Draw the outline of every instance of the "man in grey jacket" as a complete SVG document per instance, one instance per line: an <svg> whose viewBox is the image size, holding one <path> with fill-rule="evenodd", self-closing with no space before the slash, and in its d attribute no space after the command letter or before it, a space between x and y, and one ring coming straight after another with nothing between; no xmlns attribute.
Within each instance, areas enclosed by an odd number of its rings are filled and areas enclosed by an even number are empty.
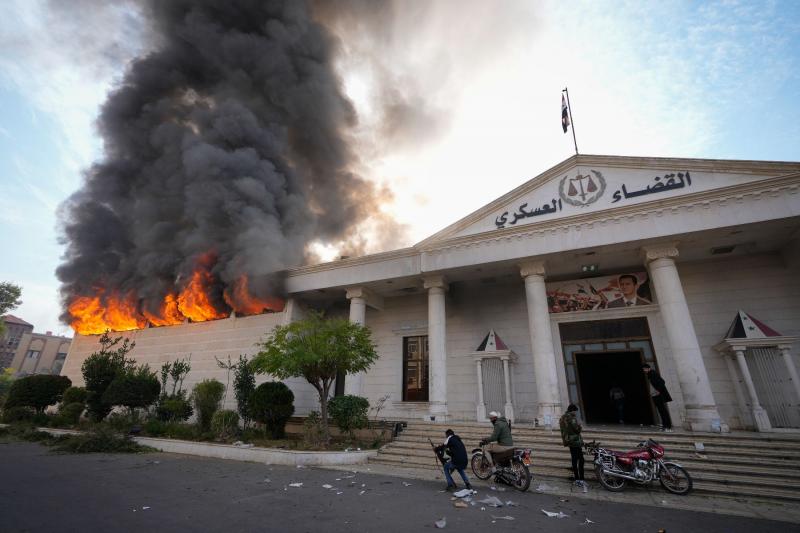
<svg viewBox="0 0 800 533"><path fill-rule="evenodd" d="M510 425L506 418L501 416L498 412L492 410L489 415L490 420L494 427L493 433L487 438L482 440L480 443L484 448L485 455L489 462L494 473L496 469L492 456L492 452L501 452L509 450L513 448L513 442Z"/></svg>

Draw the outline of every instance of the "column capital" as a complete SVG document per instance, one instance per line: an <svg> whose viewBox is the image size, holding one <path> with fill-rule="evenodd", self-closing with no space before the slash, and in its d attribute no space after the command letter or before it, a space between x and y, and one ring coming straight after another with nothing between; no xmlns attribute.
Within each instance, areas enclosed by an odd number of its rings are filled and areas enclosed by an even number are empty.
<svg viewBox="0 0 800 533"><path fill-rule="evenodd" d="M383 298L367 288L362 286L346 287L346 298L350 300L357 298L363 299L368 306L379 310L383 310Z"/></svg>
<svg viewBox="0 0 800 533"><path fill-rule="evenodd" d="M646 246L641 247L641 253L644 259L645 263L649 263L655 260L667 258L673 259L679 256L679 253L676 242L658 245Z"/></svg>
<svg viewBox="0 0 800 533"><path fill-rule="evenodd" d="M545 267L545 260L531 260L519 264L520 271L520 275L524 278L534 275L545 276L546 272Z"/></svg>
<svg viewBox="0 0 800 533"><path fill-rule="evenodd" d="M438 288L444 290L448 290L448 285L444 276L442 275L434 275L430 276L423 277L423 286L426 290L429 289Z"/></svg>

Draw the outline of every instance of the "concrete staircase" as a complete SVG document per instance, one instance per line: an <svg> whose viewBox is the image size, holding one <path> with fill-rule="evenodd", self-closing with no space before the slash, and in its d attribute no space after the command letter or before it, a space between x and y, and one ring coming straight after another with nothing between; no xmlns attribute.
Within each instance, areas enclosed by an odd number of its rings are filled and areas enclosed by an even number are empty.
<svg viewBox="0 0 800 533"><path fill-rule="evenodd" d="M637 443L649 437L664 445L668 459L682 464L693 476L695 493L742 498L749 500L788 503L800 503L800 434L774 434L740 433L729 435L684 432L662 433L654 428L639 428L591 427L584 429L584 441L598 440L603 447L621 450L633 449ZM409 421L407 428L392 442L383 447L370 462L407 469L434 469L434 458L427 438L431 438L436 445L443 440L444 430L449 427L462 437L469 453L481 439L491 433L490 424L460 423L439 424ZM558 429L550 430L514 424L513 431L515 445L533 449L534 488L538 479L551 477L565 479L571 474L569 452L562 446ZM594 476L591 460L587 455L587 479L592 480ZM695 442L702 442L705 447L702 457L695 451Z"/></svg>

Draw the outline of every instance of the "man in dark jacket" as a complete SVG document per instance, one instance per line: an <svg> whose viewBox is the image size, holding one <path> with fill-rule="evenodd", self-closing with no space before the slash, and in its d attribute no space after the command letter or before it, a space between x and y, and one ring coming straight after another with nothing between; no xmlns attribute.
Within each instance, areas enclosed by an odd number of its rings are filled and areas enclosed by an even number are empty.
<svg viewBox="0 0 800 533"><path fill-rule="evenodd" d="M513 448L513 440L511 434L511 428L506 418L501 416L498 412L492 410L489 415L490 420L494 427L492 435L479 443L483 446L488 445L484 448L484 452L491 466L492 473L496 472L496 468L492 456L492 452L496 453L506 451Z"/></svg>
<svg viewBox="0 0 800 533"><path fill-rule="evenodd" d="M651 368L649 364L643 364L642 367L648 379L652 399L661 419L662 431L671 432L672 425L670 415L666 403L671 402L672 398L667 390L664 379L660 377L656 371Z"/></svg>
<svg viewBox="0 0 800 533"><path fill-rule="evenodd" d="M587 493L588 489L584 479L584 471L583 442L581 434L582 427L577 418L578 407L571 403L567 408L567 412L560 418L559 423L562 440L562 444L570 449L573 473L574 473L575 485Z"/></svg>
<svg viewBox="0 0 800 533"><path fill-rule="evenodd" d="M466 475L465 470L468 464L468 458L466 448L458 435L456 435L452 429L448 429L445 433L446 437L444 443L436 448L437 455L446 450L450 458L443 466L447 484L446 490L455 490L457 487L453 479L451 474L453 470L457 470L465 484L466 488L471 490L472 487Z"/></svg>

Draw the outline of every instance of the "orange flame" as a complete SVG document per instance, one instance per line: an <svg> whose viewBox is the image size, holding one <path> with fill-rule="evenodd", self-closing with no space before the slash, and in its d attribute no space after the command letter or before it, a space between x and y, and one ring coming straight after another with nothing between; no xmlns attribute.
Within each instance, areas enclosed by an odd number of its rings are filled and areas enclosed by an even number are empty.
<svg viewBox="0 0 800 533"><path fill-rule="evenodd" d="M251 295L248 289L248 280L246 276L242 274L232 287L228 287L224 292L224 299L238 314L245 315L261 314L266 310L275 312L279 312L283 310L286 302L280 298L274 297L263 299L258 298Z"/></svg>
<svg viewBox="0 0 800 533"><path fill-rule="evenodd" d="M218 311L212 304L208 294L208 289L213 283L213 277L207 270L199 269L193 272L191 279L184 289L181 292L177 299L177 306L179 311L185 316L196 322L224 318L228 316L227 312Z"/></svg>
<svg viewBox="0 0 800 533"><path fill-rule="evenodd" d="M181 324L185 318L178 308L178 303L175 295L171 293L166 295L160 307L157 315L144 310L143 314L153 326L161 326Z"/></svg>
<svg viewBox="0 0 800 533"><path fill-rule="evenodd" d="M69 313L74 317L71 325L77 333L87 335L104 333L106 330L121 331L140 329L146 327L146 319L136 311L136 297L132 292L123 297L117 294L112 294L104 298L102 290L97 296L84 296L75 298L68 306Z"/></svg>

